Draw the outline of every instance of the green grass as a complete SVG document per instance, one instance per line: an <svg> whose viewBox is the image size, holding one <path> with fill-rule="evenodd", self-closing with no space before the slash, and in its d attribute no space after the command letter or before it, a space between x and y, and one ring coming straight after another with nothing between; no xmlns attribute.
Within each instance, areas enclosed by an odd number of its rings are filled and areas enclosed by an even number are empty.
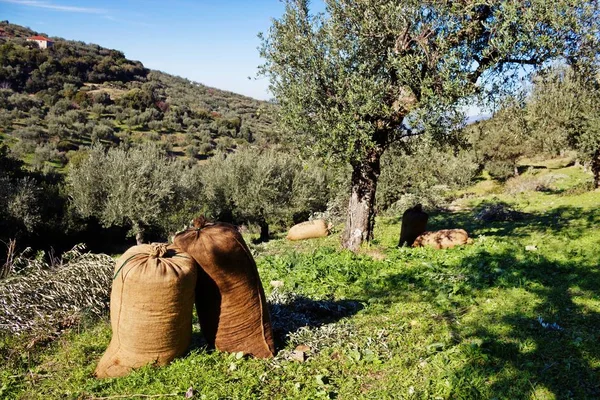
<svg viewBox="0 0 600 400"><path fill-rule="evenodd" d="M315 399L319 398L496 399L600 399L600 192L573 194L565 191L590 177L571 167L538 173L561 174L550 192L527 192L512 197L496 189L494 196L527 213L521 221L484 223L473 218L471 208L490 196L463 199L465 207L461 212L431 214L429 228L464 227L476 238L473 245L446 250L397 248L400 218L382 218L377 221L375 240L358 255L339 250L338 236L301 242L286 242L283 238L252 247L266 291L271 297L278 356L272 360L255 360L204 350L196 326L194 346L188 355L163 368L145 367L124 378L97 381L91 375L111 336L107 320L86 322L46 346L16 354L9 350L21 346L18 339L6 338L0 350L8 359L0 369L0 398L87 398L137 394L182 396L190 386L196 391L195 398L280 398ZM310 345L307 362L299 363L287 358L298 344ZM271 288L272 279L285 282L281 289ZM528 252L525 247L533 244L538 250Z"/></svg>

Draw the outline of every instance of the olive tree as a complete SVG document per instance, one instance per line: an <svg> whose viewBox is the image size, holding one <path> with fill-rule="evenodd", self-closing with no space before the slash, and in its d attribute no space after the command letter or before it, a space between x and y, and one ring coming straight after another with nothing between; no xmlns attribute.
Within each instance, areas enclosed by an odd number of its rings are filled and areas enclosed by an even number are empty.
<svg viewBox="0 0 600 400"><path fill-rule="evenodd" d="M532 135L535 143L540 150L544 151L569 148L576 150L581 160L590 162L594 178L594 187L600 187L600 84L597 74L587 74L583 75L575 69L562 66L553 69L535 79L533 89L527 107L527 113L532 126Z"/></svg>
<svg viewBox="0 0 600 400"><path fill-rule="evenodd" d="M122 226L130 226L138 244L143 243L145 230L149 227L164 224L181 204L180 192L184 189L180 183L185 173L183 166L168 159L156 146L148 145L128 150L121 148L114 148L107 151L97 144L90 151L86 158L71 167L68 173L69 196L76 210L84 217L96 217L105 226L117 225Z"/></svg>
<svg viewBox="0 0 600 400"><path fill-rule="evenodd" d="M326 208L329 193L327 175L319 165L303 163L296 157L275 150L241 149L227 156L222 153L217 155L207 164L203 165L202 180L202 193L209 211L214 217L239 223L253 223L260 227L260 241L267 241L269 237L269 224L291 222L294 215L322 211Z"/></svg>
<svg viewBox="0 0 600 400"><path fill-rule="evenodd" d="M532 153L530 144L532 140L529 124L527 118L526 107L523 101L516 97L508 98L491 119L477 123L471 130L471 139L472 146L478 154L486 169L494 178L505 179L519 175L517 162L522 157Z"/></svg>
<svg viewBox="0 0 600 400"><path fill-rule="evenodd" d="M382 158L382 170L377 192L377 207L378 213L382 211L395 212L402 211L419 203L426 207L442 205L450 190L459 189L471 184L480 170L474 151L466 146L438 146L437 143L412 138L401 146L392 145Z"/></svg>
<svg viewBox="0 0 600 400"><path fill-rule="evenodd" d="M546 0L501 0L490 2L467 0L450 1L444 0L326 0L326 13L310 14L308 0L287 0L284 15L274 21L268 33L262 36L261 56L266 60L260 71L270 78L270 89L279 104L281 121L309 150L325 154L334 160L350 163L352 167L351 188L343 245L354 251L372 235L374 220L374 203L382 155L392 143L400 143L408 137L422 135L447 121L452 122L454 112L462 100L515 81L518 68L524 65L538 66L554 58L571 57L578 49L579 37L589 32L590 25L597 24L597 1L559 0L549 5ZM445 129L435 129L433 135L438 141L444 137Z"/></svg>

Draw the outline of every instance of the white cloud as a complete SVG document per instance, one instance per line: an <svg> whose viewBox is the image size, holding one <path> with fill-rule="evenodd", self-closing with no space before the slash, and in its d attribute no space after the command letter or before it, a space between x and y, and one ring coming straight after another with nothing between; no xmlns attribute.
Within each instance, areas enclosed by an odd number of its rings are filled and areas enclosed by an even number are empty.
<svg viewBox="0 0 600 400"><path fill-rule="evenodd" d="M7 3L16 4L31 7L41 8L53 10L58 11L80 13L99 14L103 14L107 12L107 10L95 8L69 6L51 3L46 1L28 0L0 0L0 2Z"/></svg>

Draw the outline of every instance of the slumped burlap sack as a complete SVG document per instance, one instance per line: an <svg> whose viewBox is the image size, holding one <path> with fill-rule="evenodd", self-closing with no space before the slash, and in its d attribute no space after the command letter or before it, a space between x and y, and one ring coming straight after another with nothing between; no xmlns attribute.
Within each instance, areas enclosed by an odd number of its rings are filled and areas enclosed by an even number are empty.
<svg viewBox="0 0 600 400"><path fill-rule="evenodd" d="M173 242L193 257L200 267L196 295L196 308L202 331L209 345L226 352L241 352L260 358L268 358L274 356L274 344L269 312L260 278L253 258L241 235L234 226L223 223L209 223L202 218L194 220L195 227L178 234Z"/></svg>
<svg viewBox="0 0 600 400"><path fill-rule="evenodd" d="M133 369L152 363L163 366L186 352L191 341L192 325L192 315L197 277L197 265L193 259L176 247L163 244L146 244L132 247L117 260L111 293L110 310L112 337L110 344L100 361L94 373L99 378L117 377L126 375Z"/></svg>
<svg viewBox="0 0 600 400"><path fill-rule="evenodd" d="M306 239L324 237L328 235L328 229L326 221L319 219L320 220L315 220L303 222L293 226L289 231L286 237L286 239L294 241L297 240L302 240Z"/></svg>
<svg viewBox="0 0 600 400"><path fill-rule="evenodd" d="M467 232L462 229L446 229L432 232L426 232L418 237L414 242L413 247L421 247L428 246L437 249L445 249L454 247L459 245L470 244L472 243L472 239L470 239Z"/></svg>
<svg viewBox="0 0 600 400"><path fill-rule="evenodd" d="M418 236L425 232L428 219L428 214L423 211L421 204L417 204L417 205L404 211L402 218L400 237L398 246L401 247L406 244L408 246L412 246Z"/></svg>

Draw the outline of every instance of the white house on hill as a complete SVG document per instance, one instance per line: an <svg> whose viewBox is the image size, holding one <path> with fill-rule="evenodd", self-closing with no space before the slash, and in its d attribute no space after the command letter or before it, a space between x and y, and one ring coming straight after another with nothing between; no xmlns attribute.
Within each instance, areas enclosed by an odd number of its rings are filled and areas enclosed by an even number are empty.
<svg viewBox="0 0 600 400"><path fill-rule="evenodd" d="M54 42L48 38L43 36L36 35L28 38L25 40L30 41L37 42L38 46L42 49L45 49L53 46Z"/></svg>

